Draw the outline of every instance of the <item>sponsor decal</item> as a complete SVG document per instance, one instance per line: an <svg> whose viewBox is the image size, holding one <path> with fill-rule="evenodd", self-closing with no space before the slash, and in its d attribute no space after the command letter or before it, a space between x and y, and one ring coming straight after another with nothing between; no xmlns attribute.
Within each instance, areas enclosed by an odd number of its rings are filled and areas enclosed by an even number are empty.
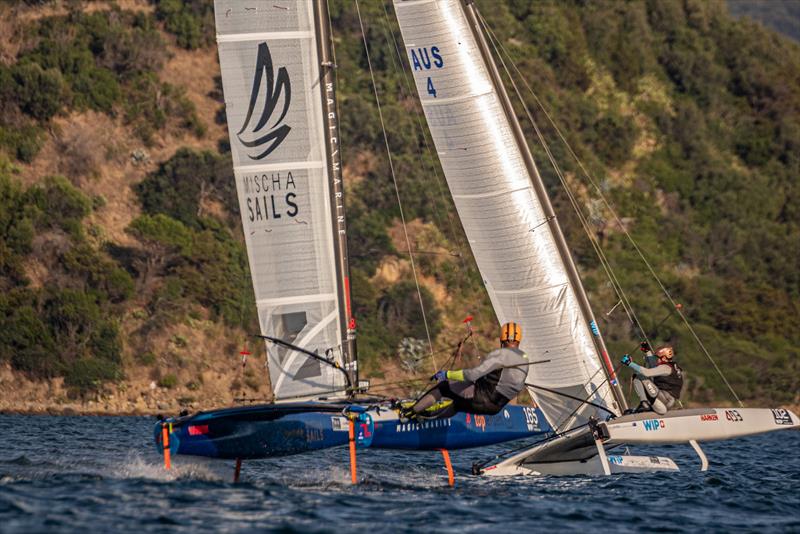
<svg viewBox="0 0 800 534"><path fill-rule="evenodd" d="M712 414L704 414L700 416L700 420L703 421L718 421L719 417L716 413Z"/></svg>
<svg viewBox="0 0 800 534"><path fill-rule="evenodd" d="M793 423L792 418L788 410L782 409L771 409L775 424L780 425L792 425Z"/></svg>
<svg viewBox="0 0 800 534"><path fill-rule="evenodd" d="M649 457L651 463L656 464L660 464L660 458L655 456L650 456L652 457Z"/></svg>
<svg viewBox="0 0 800 534"><path fill-rule="evenodd" d="M369 414L361 413L358 417L356 425L356 433L355 440L357 445L361 447L369 447L372 442L374 431L374 423L372 418Z"/></svg>
<svg viewBox="0 0 800 534"><path fill-rule="evenodd" d="M293 175L290 171L285 173L280 172L248 174L243 175L243 189L246 196L246 211L248 220L253 223L280 219L284 217L295 219L300 210L297 201L297 193L298 187ZM307 225L307 221L296 220Z"/></svg>
<svg viewBox="0 0 800 534"><path fill-rule="evenodd" d="M665 428L665 424L664 420L652 419L642 421L645 431L657 431L661 429Z"/></svg>
<svg viewBox="0 0 800 534"><path fill-rule="evenodd" d="M397 432L406 432L417 431L427 429L433 429L437 428L448 427L452 425L452 421L449 417L448 419L439 419L418 423L401 423L396 425L395 430Z"/></svg>
<svg viewBox="0 0 800 534"><path fill-rule="evenodd" d="M725 415L726 419L732 422L739 422L743 421L743 419L740 413L736 410L725 410Z"/></svg>
<svg viewBox="0 0 800 534"><path fill-rule="evenodd" d="M242 144L249 149L247 156L254 160L264 159L280 145L286 137L291 129L289 125L281 124L289 108L291 100L291 85L286 67L281 67L275 72L272 59L267 42L263 42L258 45L255 71L253 79L248 111L243 125L237 133L237 137ZM277 109L282 96L284 104L277 117L273 121L273 115ZM257 102L263 100L263 107L255 114ZM247 139L242 135L249 129ZM259 98L263 93L263 98Z"/></svg>
<svg viewBox="0 0 800 534"><path fill-rule="evenodd" d="M607 457L609 463L612 464L621 465L623 462L623 457L621 456L615 455L611 455Z"/></svg>
<svg viewBox="0 0 800 534"><path fill-rule="evenodd" d="M307 428L305 432L305 438L307 442L318 442L324 440L324 434L321 429Z"/></svg>
<svg viewBox="0 0 800 534"><path fill-rule="evenodd" d="M209 433L209 429L208 425L190 425L188 428L188 434L192 436L205 435Z"/></svg>
<svg viewBox="0 0 800 534"><path fill-rule="evenodd" d="M342 416L331 416L332 431L349 431L348 419Z"/></svg>
<svg viewBox="0 0 800 534"><path fill-rule="evenodd" d="M483 415L475 415L474 418L475 426L479 428L483 431L485 431L486 423L486 417Z"/></svg>
<svg viewBox="0 0 800 534"><path fill-rule="evenodd" d="M524 407L523 409L524 415L525 413L526 424L529 431L539 431L538 418L535 409L528 407Z"/></svg>
<svg viewBox="0 0 800 534"><path fill-rule="evenodd" d="M505 419L509 419L510 418L510 414L507 409L504 409L503 414Z"/></svg>

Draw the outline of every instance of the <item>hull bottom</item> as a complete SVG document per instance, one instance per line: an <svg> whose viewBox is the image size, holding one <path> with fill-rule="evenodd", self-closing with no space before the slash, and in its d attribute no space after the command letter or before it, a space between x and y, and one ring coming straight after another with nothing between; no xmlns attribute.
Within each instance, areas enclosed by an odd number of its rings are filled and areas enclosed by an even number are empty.
<svg viewBox="0 0 800 534"><path fill-rule="evenodd" d="M556 476L605 475L604 467L599 457L595 457L588 460L517 465L492 466L483 470L482 474L488 476ZM620 455L609 455L607 458L611 474L656 472L661 471L676 472L680 470L673 460L667 457Z"/></svg>

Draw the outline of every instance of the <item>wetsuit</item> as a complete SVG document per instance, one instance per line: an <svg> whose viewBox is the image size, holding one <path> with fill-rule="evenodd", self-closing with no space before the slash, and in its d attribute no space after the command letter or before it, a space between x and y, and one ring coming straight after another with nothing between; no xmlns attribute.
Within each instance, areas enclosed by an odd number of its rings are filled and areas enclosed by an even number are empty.
<svg viewBox="0 0 800 534"><path fill-rule="evenodd" d="M517 348L504 347L489 353L481 364L473 368L447 372L447 380L441 382L420 399L411 409L418 415L445 397L450 399L454 402L449 408L437 414L437 417L449 417L458 412L492 415L497 413L523 389L528 370L528 362L526 354Z"/></svg>
<svg viewBox="0 0 800 534"><path fill-rule="evenodd" d="M648 369L631 362L629 366L637 375L634 379L634 387L640 399L644 403L649 404L653 411L661 415L665 414L676 402L680 396L683 383L683 370L674 362L665 362Z"/></svg>

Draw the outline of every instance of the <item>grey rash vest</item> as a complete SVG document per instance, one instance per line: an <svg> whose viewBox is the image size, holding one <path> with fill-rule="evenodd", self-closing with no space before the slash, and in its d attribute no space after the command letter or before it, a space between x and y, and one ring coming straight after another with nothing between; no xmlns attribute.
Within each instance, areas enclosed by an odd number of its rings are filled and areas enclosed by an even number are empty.
<svg viewBox="0 0 800 534"><path fill-rule="evenodd" d="M521 350L514 348L500 348L489 353L480 365L463 371L465 380L474 382L498 369L503 369L496 387L496 391L508 399L514 399L523 388L528 371L528 365L527 355Z"/></svg>

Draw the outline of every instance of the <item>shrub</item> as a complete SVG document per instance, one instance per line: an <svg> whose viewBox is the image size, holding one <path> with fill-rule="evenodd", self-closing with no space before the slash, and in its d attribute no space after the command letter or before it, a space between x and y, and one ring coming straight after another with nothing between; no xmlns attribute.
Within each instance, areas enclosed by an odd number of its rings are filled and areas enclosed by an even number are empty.
<svg viewBox="0 0 800 534"><path fill-rule="evenodd" d="M160 81L155 73L148 72L136 76L126 88L124 105L126 121L133 126L135 133L146 143L152 143L155 132L166 127L169 117L176 117L181 119L180 126L189 129L199 137L205 134L205 129L196 112L194 104L185 97L183 89Z"/></svg>
<svg viewBox="0 0 800 534"><path fill-rule="evenodd" d="M178 45L188 49L195 49L213 42L214 32L213 4L202 0L153 0L156 5L156 15L158 19L164 21L165 29L176 36Z"/></svg>
<svg viewBox="0 0 800 534"><path fill-rule="evenodd" d="M144 211L149 214L154 215L159 213L167 215L193 228L197 229L201 227L200 217L202 209L202 202L209 197L223 202L231 215L238 215L238 200L236 196L235 183L229 159L207 151L197 152L183 148L177 151L173 157L160 165L158 170L150 174L135 187Z"/></svg>
<svg viewBox="0 0 800 534"><path fill-rule="evenodd" d="M177 375L170 373L163 376L158 382L158 386L162 388L169 389L176 387L178 383Z"/></svg>
<svg viewBox="0 0 800 534"><path fill-rule="evenodd" d="M31 124L26 124L18 126L10 126L4 127L0 124L0 147L6 147L9 153L21 161L28 163L32 162L35 157L39 152L43 144L43 137L41 129Z"/></svg>
<svg viewBox="0 0 800 534"><path fill-rule="evenodd" d="M44 227L59 227L75 236L79 236L81 232L81 220L90 213L92 208L92 200L63 177L59 176L47 177L42 186L35 186L28 190L30 202L38 208L39 214L37 225Z"/></svg>
<svg viewBox="0 0 800 534"><path fill-rule="evenodd" d="M120 367L113 362L98 358L88 357L77 360L69 365L64 374L64 385L75 393L82 395L100 390L105 382L122 379L122 375Z"/></svg>
<svg viewBox="0 0 800 534"><path fill-rule="evenodd" d="M44 69L36 63L23 62L15 66L13 72L14 78L17 85L17 97L19 101L20 108L26 113L37 119L46 121L59 112L68 101L68 89L60 72L55 69Z"/></svg>

